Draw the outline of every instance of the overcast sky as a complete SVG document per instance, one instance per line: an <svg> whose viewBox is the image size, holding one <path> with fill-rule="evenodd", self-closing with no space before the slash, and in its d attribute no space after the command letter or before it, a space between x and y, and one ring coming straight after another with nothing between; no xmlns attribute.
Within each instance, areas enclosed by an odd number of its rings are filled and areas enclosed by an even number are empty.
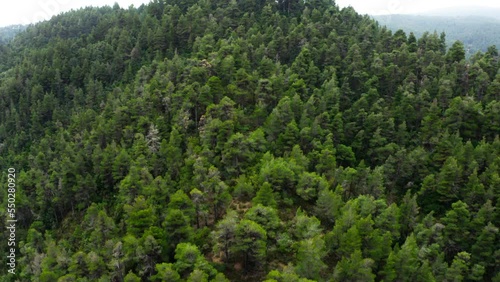
<svg viewBox="0 0 500 282"><path fill-rule="evenodd" d="M121 7L127 8L132 4L137 7L144 3L149 3L149 0L12 0L10 1L2 1L0 12L0 26L4 26L14 24L26 24L48 19L52 16L69 10L92 5L93 6L113 5L117 1ZM351 5L361 14L370 14L374 15L381 14L393 14L418 13L435 9L456 6L471 6L469 5L481 6L500 7L500 1L496 0L477 0L473 1L467 0L336 0L337 5L344 7Z"/></svg>
<svg viewBox="0 0 500 282"><path fill-rule="evenodd" d="M459 7L480 6L500 8L500 1L496 0L473 0L475 1L467 0L336 0L335 2L341 7L345 7L351 5L358 13L375 15L388 14L412 14L450 7Z"/></svg>

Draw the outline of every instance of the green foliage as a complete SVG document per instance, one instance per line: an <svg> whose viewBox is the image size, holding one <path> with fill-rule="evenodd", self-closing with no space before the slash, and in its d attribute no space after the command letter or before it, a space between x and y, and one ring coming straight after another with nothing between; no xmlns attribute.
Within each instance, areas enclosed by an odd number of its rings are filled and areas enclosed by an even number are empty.
<svg viewBox="0 0 500 282"><path fill-rule="evenodd" d="M157 272L157 274L151 277L151 281L168 281L177 282L181 281L181 277L173 267L173 265L169 263L162 263L156 265L155 268Z"/></svg>
<svg viewBox="0 0 500 282"><path fill-rule="evenodd" d="M264 206L268 206L274 208L278 207L277 206L277 202L276 202L274 193L271 186L268 182L264 182L260 188L256 195L252 200L253 204L256 205L260 204Z"/></svg>
<svg viewBox="0 0 500 282"><path fill-rule="evenodd" d="M223 252L224 258L227 262L230 258L231 252L236 240L236 228L239 222L239 219L235 211L229 211L222 220L217 223L216 228L212 234L213 239L215 243L214 246L214 252Z"/></svg>
<svg viewBox="0 0 500 282"><path fill-rule="evenodd" d="M253 221L257 223L266 231L268 238L276 238L277 233L280 228L281 223L278 214L277 210L272 207L268 207L258 204L250 209L246 212L244 218Z"/></svg>
<svg viewBox="0 0 500 282"><path fill-rule="evenodd" d="M411 280L418 277L428 277L428 274L419 273L420 269L422 271L418 257L418 252L419 252L414 234L410 235L402 246L400 250L396 250L391 252L388 257L386 266L384 270L385 281L395 281L402 280L406 279Z"/></svg>
<svg viewBox="0 0 500 282"><path fill-rule="evenodd" d="M274 270L269 272L266 280L263 281L268 282L276 282L274 281L283 282L289 282L287 281L296 282L308 282L315 281L306 278L300 277L295 271L294 269L290 264L283 269L283 271Z"/></svg>
<svg viewBox="0 0 500 282"><path fill-rule="evenodd" d="M296 190L297 195L306 200L310 200L315 199L320 192L328 188L328 183L326 180L315 173L304 172L299 178Z"/></svg>
<svg viewBox="0 0 500 282"><path fill-rule="evenodd" d="M243 219L239 223L236 227L235 234L236 239L233 248L234 252L241 255L243 259L245 266L249 267L254 265L258 265L264 263L265 258L266 254L266 246L267 234L265 230L257 223L251 220Z"/></svg>
<svg viewBox="0 0 500 282"><path fill-rule="evenodd" d="M453 281L498 281L500 154L499 123L500 100L499 51L493 46L470 57L468 42L454 42L447 51L446 34L392 32L350 8L340 9L330 0L237 1L157 0L143 6L123 9L119 6L74 10L29 27L7 43L0 43L0 167L15 168L15 177L2 173L2 184L16 179L17 277L8 275L3 267L0 276L23 281L370 281ZM8 189L0 190L0 206L8 207ZM10 219L6 209L0 209L0 220ZM1 232L0 241L8 242L8 232ZM0 263L7 266L7 257L2 256Z"/></svg>
<svg viewBox="0 0 500 282"><path fill-rule="evenodd" d="M351 256L342 258L335 268L333 275L334 279L341 281L374 281L375 276L372 272L371 268L373 264L373 260L368 258L362 258L360 251L355 251Z"/></svg>
<svg viewBox="0 0 500 282"><path fill-rule="evenodd" d="M124 281L129 282L139 282L141 281L140 277L139 277L131 271L125 276Z"/></svg>
<svg viewBox="0 0 500 282"><path fill-rule="evenodd" d="M174 266L177 271L182 274L182 273L187 274L196 271L203 271L206 275L215 276L216 271L206 260L196 246L189 243L181 243L177 245L175 252L175 258L176 262Z"/></svg>
<svg viewBox="0 0 500 282"><path fill-rule="evenodd" d="M291 192L296 184L296 180L297 176L295 170L298 168L292 164L291 164L282 158L276 158L268 153L265 154L262 160L263 163L260 170L259 177L260 182L264 183L268 182L275 190Z"/></svg>
<svg viewBox="0 0 500 282"><path fill-rule="evenodd" d="M166 241L170 248L171 252L179 243L191 240L193 236L193 229L191 225L192 220L187 216L179 209L168 209L163 225L165 229L166 237Z"/></svg>
<svg viewBox="0 0 500 282"><path fill-rule="evenodd" d="M297 253L297 263L296 272L303 277L309 278L310 279L319 280L321 276L321 272L327 267L325 263L322 260L325 255L326 255L325 244L322 238L318 237L312 237L314 238L307 239L300 242Z"/></svg>
<svg viewBox="0 0 500 282"><path fill-rule="evenodd" d="M135 201L132 206L127 204L123 207L126 213L126 217L125 222L127 226L127 231L131 234L136 236L140 236L142 232L152 226L156 223L156 219L153 211L151 207L147 204L145 199L141 195L135 199Z"/></svg>
<svg viewBox="0 0 500 282"><path fill-rule="evenodd" d="M323 224L330 225L334 223L337 218L340 214L340 208L343 204L340 185L338 190L337 188L334 193L330 189L325 189L319 192L318 198L314 209L315 215L320 219L321 219Z"/></svg>
<svg viewBox="0 0 500 282"><path fill-rule="evenodd" d="M320 234L322 230L319 220L315 217L310 217L303 211L299 208L297 211L295 216L292 222L292 228L291 232L298 240L307 239L314 237Z"/></svg>

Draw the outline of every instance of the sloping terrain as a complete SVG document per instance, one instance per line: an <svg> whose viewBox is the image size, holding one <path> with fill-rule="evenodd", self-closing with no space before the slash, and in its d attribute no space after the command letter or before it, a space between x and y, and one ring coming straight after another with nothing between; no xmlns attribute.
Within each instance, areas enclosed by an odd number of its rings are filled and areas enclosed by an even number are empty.
<svg viewBox="0 0 500 282"><path fill-rule="evenodd" d="M20 25L11 25L13 26L0 27L0 44L5 44L9 42L11 40L20 32L24 31L26 28L26 26Z"/></svg>
<svg viewBox="0 0 500 282"><path fill-rule="evenodd" d="M399 31L394 33L350 8L340 10L332 1L252 1L158 0L138 8L104 7L71 11L29 28L0 49L0 151L1 183L15 183L15 212L7 211L9 189L0 189L0 222L16 218L15 274L8 273L7 256L0 258L2 281L371 281L499 281L500 169L500 83L498 51L494 46L466 61L464 46L457 42L447 49L445 37L429 32L419 37ZM4 249L12 233L4 227L0 237Z"/></svg>

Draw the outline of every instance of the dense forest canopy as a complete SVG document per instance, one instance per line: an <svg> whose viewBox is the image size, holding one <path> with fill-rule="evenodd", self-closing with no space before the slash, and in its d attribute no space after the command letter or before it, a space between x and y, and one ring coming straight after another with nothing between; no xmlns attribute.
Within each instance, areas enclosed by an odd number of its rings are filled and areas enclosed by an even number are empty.
<svg viewBox="0 0 500 282"><path fill-rule="evenodd" d="M500 137L500 59L495 45L466 59L464 45L456 41L447 49L445 34L425 33L420 37L400 31L393 32L349 8L339 9L332 0L255 0L155 0L138 8L104 7L75 10L30 27L0 49L0 164L3 184L8 182L7 167L16 169L17 264L15 274L7 273L7 256L0 258L2 281L264 281L268 282L345 281L500 281ZM7 222L7 189L1 189L0 222ZM0 242L7 242L9 230L3 229Z"/></svg>

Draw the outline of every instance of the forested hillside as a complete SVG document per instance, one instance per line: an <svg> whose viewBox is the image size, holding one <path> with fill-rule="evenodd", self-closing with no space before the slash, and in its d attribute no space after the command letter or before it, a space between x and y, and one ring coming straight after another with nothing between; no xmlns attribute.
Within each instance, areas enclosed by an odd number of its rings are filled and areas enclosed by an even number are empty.
<svg viewBox="0 0 500 282"><path fill-rule="evenodd" d="M20 25L10 25L12 26L0 27L0 45L8 43L11 40L20 32L24 31L26 28L26 26Z"/></svg>
<svg viewBox="0 0 500 282"><path fill-rule="evenodd" d="M418 37L422 36L425 32L446 32L446 44L450 46L458 40L464 43L466 52L466 57L470 57L479 51L486 52L488 48L493 45L500 46L500 38L498 35L500 32L500 19L485 17L486 11L482 11L484 16L442 16L428 15L385 15L373 16L381 25L385 25L389 28L394 31L401 29L409 33L412 32ZM474 13L473 9L470 13Z"/></svg>
<svg viewBox="0 0 500 282"><path fill-rule="evenodd" d="M296 282L319 281L500 281L500 135L500 62L497 48L493 46L465 61L464 45L458 41L447 50L445 34L426 33L421 37L391 31L350 8L340 9L330 0L300 1L296 0L260 1L156 0L146 6L124 9L119 7L89 8L69 12L28 28L6 46L0 46L0 137L1 197L0 220L3 224L12 217L7 211L7 184L15 179L16 257L15 274L9 274L5 254L0 258L1 281L237 281ZM8 248L9 229L1 228L2 251Z"/></svg>

